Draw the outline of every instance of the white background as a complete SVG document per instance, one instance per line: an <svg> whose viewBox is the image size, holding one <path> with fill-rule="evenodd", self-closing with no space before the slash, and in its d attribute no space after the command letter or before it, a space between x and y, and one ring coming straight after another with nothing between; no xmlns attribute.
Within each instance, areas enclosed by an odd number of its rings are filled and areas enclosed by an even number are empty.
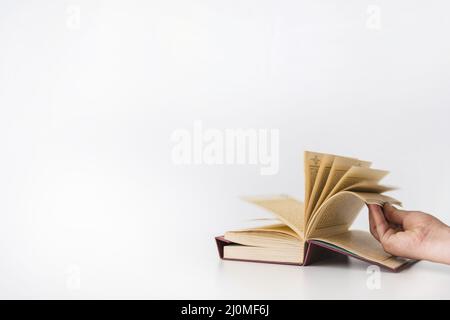
<svg viewBox="0 0 450 320"><path fill-rule="evenodd" d="M430 212L450 223L450 150L449 145L450 89L450 4L446 1L262 1L258 0L124 1L2 1L0 7L0 274L0 298L437 298L450 298L450 267L423 262L400 274L382 272L380 290L368 290L366 264L358 262L332 261L305 268L219 261L212 237L244 224L250 219L269 215L239 200L238 195L284 193L303 199L302 153L304 149L354 156L373 161L375 167L392 170L386 182L402 187L393 194L402 200L407 208ZM171 134L178 129L191 129L195 120L201 120L205 128L235 128L278 129L280 133L280 170L276 176L260 176L258 166L174 166L171 156ZM357 220L356 227L367 228L366 211Z"/></svg>

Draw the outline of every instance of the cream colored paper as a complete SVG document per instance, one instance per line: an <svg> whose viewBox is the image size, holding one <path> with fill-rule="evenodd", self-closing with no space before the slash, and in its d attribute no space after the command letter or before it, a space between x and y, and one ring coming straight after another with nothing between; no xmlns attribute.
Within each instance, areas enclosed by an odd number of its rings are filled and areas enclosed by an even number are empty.
<svg viewBox="0 0 450 320"><path fill-rule="evenodd" d="M278 218L293 230L300 236L304 239L304 207L303 203L291 197L282 195L275 195L277 196L255 197L244 197L243 199L259 206L274 213Z"/></svg>
<svg viewBox="0 0 450 320"><path fill-rule="evenodd" d="M344 190L349 187L356 184L369 181L373 183L377 183L390 172L384 170L380 170L364 167L352 166L341 178L331 191L327 196L327 199L340 191Z"/></svg>
<svg viewBox="0 0 450 320"><path fill-rule="evenodd" d="M406 259L392 256L384 251L380 243L368 232L359 230L353 230L323 238L319 237L313 240L318 240L333 244L367 260L373 261L394 269L399 267L409 261Z"/></svg>
<svg viewBox="0 0 450 320"><path fill-rule="evenodd" d="M336 233L337 231L348 230L351 225L365 204L373 204L382 205L387 202L388 203L401 205L401 203L397 200L391 197L385 195L374 193L366 193L346 191L342 191L326 200L322 206L320 207L307 227L306 234L305 232L306 238L314 237L320 234L320 236Z"/></svg>
<svg viewBox="0 0 450 320"><path fill-rule="evenodd" d="M325 200L341 179L352 166L355 166L367 168L371 166L371 162L358 160L353 158L339 157L336 156L333 162L333 164L324 187L321 192L318 200L313 211L314 212L320 207Z"/></svg>
<svg viewBox="0 0 450 320"><path fill-rule="evenodd" d="M327 181L332 165L334 161L335 157L331 155L325 155L322 159L314 182L314 186L311 191L305 213L305 221L308 222L314 208Z"/></svg>
<svg viewBox="0 0 450 320"><path fill-rule="evenodd" d="M304 199L305 203L305 207L307 207L308 203L315 181L321 162L322 158L326 156L326 154L316 152L304 151L304 167L305 189L305 195Z"/></svg>

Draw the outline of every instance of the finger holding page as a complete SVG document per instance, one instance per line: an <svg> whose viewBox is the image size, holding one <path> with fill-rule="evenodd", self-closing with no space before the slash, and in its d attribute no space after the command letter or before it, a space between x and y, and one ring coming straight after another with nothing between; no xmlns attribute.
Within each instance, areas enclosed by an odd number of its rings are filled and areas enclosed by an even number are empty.
<svg viewBox="0 0 450 320"><path fill-rule="evenodd" d="M383 243L383 238L387 235L388 235L390 229L388 223L385 218L382 210L380 206L376 205L369 205L369 210L371 210L372 215L374 224L374 228L379 240Z"/></svg>

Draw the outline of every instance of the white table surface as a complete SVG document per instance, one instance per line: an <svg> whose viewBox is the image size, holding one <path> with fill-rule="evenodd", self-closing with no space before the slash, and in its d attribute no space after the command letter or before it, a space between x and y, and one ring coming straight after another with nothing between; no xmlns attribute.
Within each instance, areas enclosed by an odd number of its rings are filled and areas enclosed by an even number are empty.
<svg viewBox="0 0 450 320"><path fill-rule="evenodd" d="M191 235L179 243L169 243L162 248L162 242L136 241L132 246L128 240L121 245L112 239L92 243L88 246L82 245L83 250L69 249L61 249L59 256L37 256L42 252L40 248L34 247L35 253L28 251L27 256L17 253L15 261L10 259L2 263L0 277L0 298L47 298L78 299L82 298L169 299L414 299L418 298L431 299L450 299L450 266L424 262L420 262L401 272L380 271L378 288L366 285L370 276L367 272L368 264L351 258L339 257L322 261L314 265L305 267L241 262L219 260L213 239ZM47 245L47 249L57 250L58 244Z"/></svg>
<svg viewBox="0 0 450 320"><path fill-rule="evenodd" d="M366 263L343 257L321 262L312 266L293 268L287 266L265 265L251 266L244 263L238 263L224 262L219 264L217 278L224 291L218 295L230 298L234 296L242 298L281 299L439 299L450 299L450 267L426 262L419 262L411 268L398 273L383 271L379 274L379 286L367 283L370 279Z"/></svg>

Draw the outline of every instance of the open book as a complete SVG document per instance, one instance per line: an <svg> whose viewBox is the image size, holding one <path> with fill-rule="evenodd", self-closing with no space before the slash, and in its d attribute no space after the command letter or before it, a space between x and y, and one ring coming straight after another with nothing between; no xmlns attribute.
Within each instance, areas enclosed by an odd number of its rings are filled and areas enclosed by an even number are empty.
<svg viewBox="0 0 450 320"><path fill-rule="evenodd" d="M385 252L379 243L369 232L358 230L350 230L351 225L365 204L375 204L382 205L387 202L400 205L399 201L382 193L395 189L381 184L380 180L387 175L387 171L370 168L371 162L334 155L306 151L304 155L305 185L305 203L288 196L252 197L246 200L272 212L279 221L279 223L248 229L226 232L224 236L216 237L220 257L224 259L287 264L306 265L328 256L333 252L340 253L383 266L395 271L415 261L393 256Z"/></svg>

